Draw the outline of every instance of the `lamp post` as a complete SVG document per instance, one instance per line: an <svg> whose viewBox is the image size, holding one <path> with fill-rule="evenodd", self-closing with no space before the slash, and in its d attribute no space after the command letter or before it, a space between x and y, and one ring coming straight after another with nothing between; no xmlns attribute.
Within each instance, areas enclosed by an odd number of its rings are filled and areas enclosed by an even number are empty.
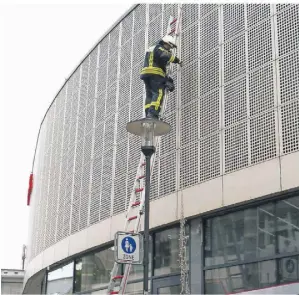
<svg viewBox="0 0 299 295"><path fill-rule="evenodd" d="M148 294L149 264L149 220L150 198L150 184L151 162L151 156L155 153L154 138L158 136L161 136L166 134L170 131L171 127L168 123L153 119L149 119L145 118L127 123L127 131L130 133L141 137L142 141L141 145L141 149L145 157L146 170L145 187L144 214L144 257L143 261L144 267L144 274L143 278L144 294Z"/></svg>

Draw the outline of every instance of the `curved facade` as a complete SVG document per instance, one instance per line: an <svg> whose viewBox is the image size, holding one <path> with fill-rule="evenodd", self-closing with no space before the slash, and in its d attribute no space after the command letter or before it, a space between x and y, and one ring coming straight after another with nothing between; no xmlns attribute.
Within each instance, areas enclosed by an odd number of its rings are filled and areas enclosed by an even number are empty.
<svg viewBox="0 0 299 295"><path fill-rule="evenodd" d="M177 89L170 94L166 112L166 121L172 125L172 132L164 137L157 153L151 189L151 223L153 242L151 288L155 290L155 284L167 274L178 275L180 268L177 264L178 242L178 230L176 226L183 209L187 222L190 284L193 293L224 294L290 283L299 279L299 194L296 190L299 186L299 77L299 5L283 4L183 4L182 10L181 34L179 40L179 51L184 64L182 68L176 67L173 76ZM133 7L100 41L83 60L60 90L48 110L41 125L34 164L34 185L31 203L30 236L28 249L26 281L33 279L35 274L48 267L48 293L73 291L82 292L105 288L113 260L111 247L115 232L123 229L125 211L127 207L140 155L140 141L126 132L126 122L143 117L143 84L139 77L146 48L165 34L169 17L178 15L178 4L142 4ZM72 285L55 287L55 269L62 263L67 263L71 270L65 277ZM93 269L104 269L97 278L88 279L88 265ZM285 279L283 271L284 259L294 266ZM139 287L140 268L135 267L136 291ZM97 254L82 254L92 249ZM164 231L163 226L174 225ZM261 274L255 279L256 272Z"/></svg>

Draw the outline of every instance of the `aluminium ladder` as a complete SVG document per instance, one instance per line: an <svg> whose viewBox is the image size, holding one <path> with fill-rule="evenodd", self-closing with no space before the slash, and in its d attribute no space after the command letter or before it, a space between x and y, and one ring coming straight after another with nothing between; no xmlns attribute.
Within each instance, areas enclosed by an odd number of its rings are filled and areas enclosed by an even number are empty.
<svg viewBox="0 0 299 295"><path fill-rule="evenodd" d="M128 207L125 216L126 219L124 229L125 232L136 233L140 232L140 224L141 218L144 212L144 208L145 192L144 187L145 169L145 157L141 151L141 155L137 170L137 171ZM120 263L115 262L111 274L110 281L108 287L107 294L125 294L125 291L129 274L131 270L132 264L125 264L124 271L122 275L117 274L119 273ZM176 18L170 17L168 25L167 34L170 35L174 35L175 41L177 41L177 37L180 32L180 27L182 10L179 4L178 17ZM168 91L166 91L162 107L161 114L162 116L165 111L169 95ZM151 176L152 176L156 153L154 153L151 159ZM155 138L155 145L158 149L160 142L160 137ZM172 73L173 69L173 64L170 64L169 73ZM132 223L136 222L135 223L132 230ZM118 290L115 290L117 286ZM137 208L138 212L136 213Z"/></svg>

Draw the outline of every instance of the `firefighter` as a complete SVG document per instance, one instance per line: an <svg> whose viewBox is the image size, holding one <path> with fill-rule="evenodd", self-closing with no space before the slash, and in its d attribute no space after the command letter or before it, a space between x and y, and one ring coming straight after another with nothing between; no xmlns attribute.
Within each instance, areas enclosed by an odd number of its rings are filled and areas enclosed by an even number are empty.
<svg viewBox="0 0 299 295"><path fill-rule="evenodd" d="M170 77L166 76L166 67L168 63L176 63L181 65L180 59L171 53L171 49L176 48L175 40L172 36L166 35L155 45L150 47L146 52L145 56L144 65L142 69L140 78L144 81L146 92L145 108L146 118L152 118L159 119L159 115L163 101L165 90L166 87L169 91L174 91L174 86L173 81Z"/></svg>

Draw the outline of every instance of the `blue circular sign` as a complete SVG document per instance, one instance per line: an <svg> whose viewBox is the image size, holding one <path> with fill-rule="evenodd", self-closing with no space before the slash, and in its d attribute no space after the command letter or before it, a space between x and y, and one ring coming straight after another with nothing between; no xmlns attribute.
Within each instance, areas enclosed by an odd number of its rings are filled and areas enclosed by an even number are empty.
<svg viewBox="0 0 299 295"><path fill-rule="evenodd" d="M124 237L121 243L121 245L122 249L125 253L130 254L134 253L136 249L136 244L135 240L131 237L129 236L125 236L127 237Z"/></svg>

